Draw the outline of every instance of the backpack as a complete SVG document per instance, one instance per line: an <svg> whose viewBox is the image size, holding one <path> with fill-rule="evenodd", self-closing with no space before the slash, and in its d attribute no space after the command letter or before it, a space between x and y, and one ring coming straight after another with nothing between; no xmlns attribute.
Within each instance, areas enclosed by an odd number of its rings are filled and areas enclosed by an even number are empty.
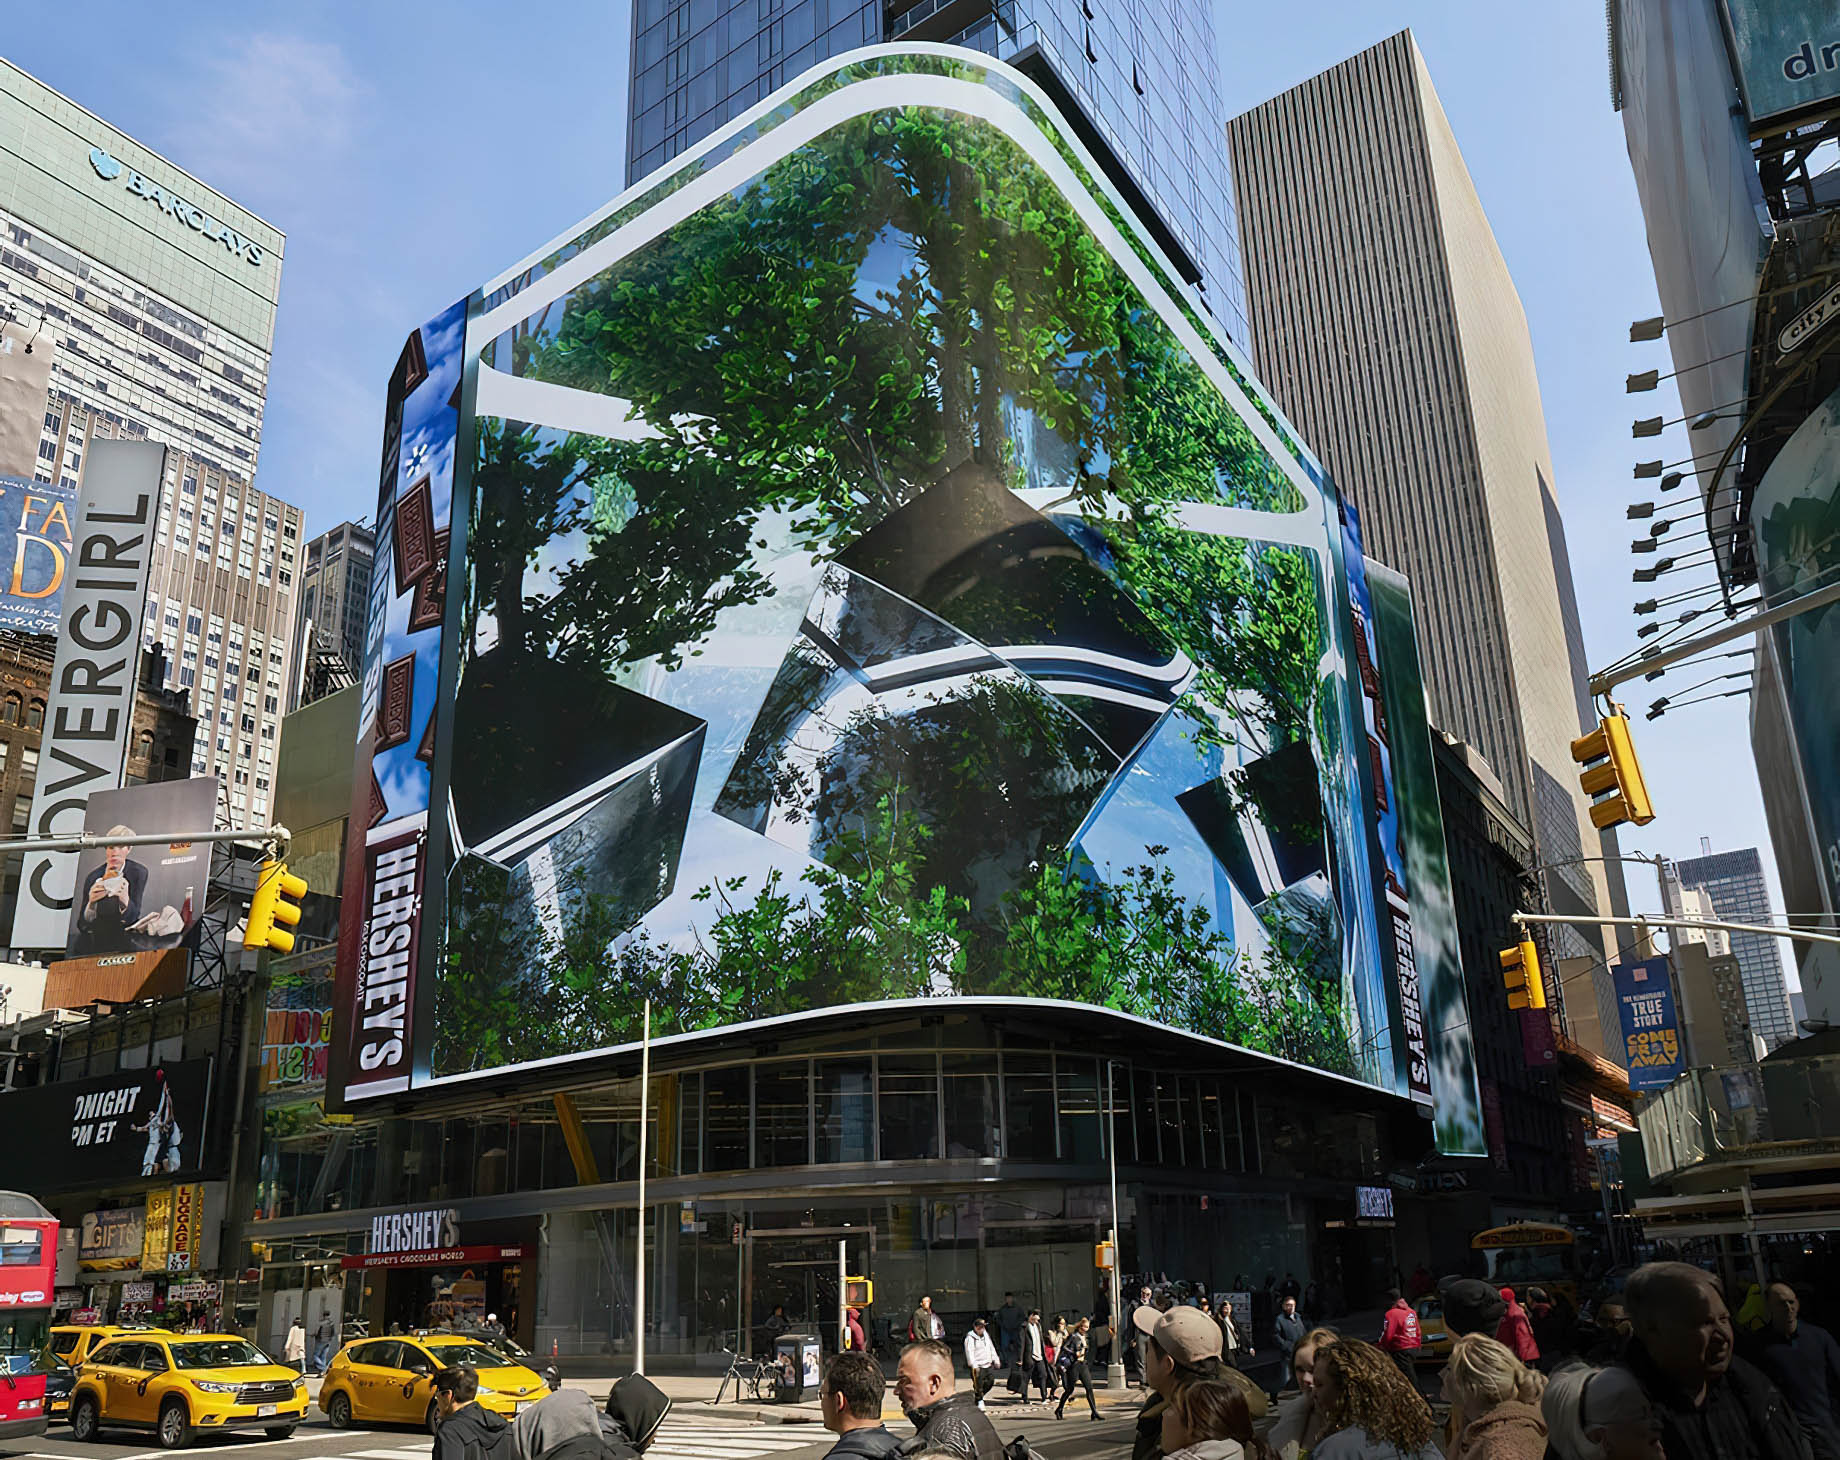
<svg viewBox="0 0 1840 1460"><path fill-rule="evenodd" d="M1031 1447L1025 1437L1019 1435L1004 1447L1003 1454L1006 1460L1042 1460L1041 1456Z"/></svg>

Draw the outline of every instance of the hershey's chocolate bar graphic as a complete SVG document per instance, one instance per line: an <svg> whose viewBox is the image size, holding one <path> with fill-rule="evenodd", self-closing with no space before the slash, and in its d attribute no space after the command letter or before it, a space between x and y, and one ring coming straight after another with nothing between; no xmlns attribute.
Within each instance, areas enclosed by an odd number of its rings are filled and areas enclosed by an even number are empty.
<svg viewBox="0 0 1840 1460"><path fill-rule="evenodd" d="M374 755L404 743L409 739L413 705L414 653L409 653L385 666L375 725L372 749Z"/></svg>
<svg viewBox="0 0 1840 1460"><path fill-rule="evenodd" d="M418 583L432 571L439 560L433 514L431 478L425 475L406 490L396 504L393 536L396 589L398 593Z"/></svg>
<svg viewBox="0 0 1840 1460"><path fill-rule="evenodd" d="M416 753L416 758L428 764L432 764L434 749L436 715L431 712L428 716L424 732Z"/></svg>
<svg viewBox="0 0 1840 1460"><path fill-rule="evenodd" d="M374 828L384 820L388 813L388 803L373 769L370 780L369 805L367 827Z"/></svg>
<svg viewBox="0 0 1840 1460"><path fill-rule="evenodd" d="M434 534L433 541L435 559L433 568L416 582L408 622L410 632L439 627L443 621L450 529L442 528Z"/></svg>

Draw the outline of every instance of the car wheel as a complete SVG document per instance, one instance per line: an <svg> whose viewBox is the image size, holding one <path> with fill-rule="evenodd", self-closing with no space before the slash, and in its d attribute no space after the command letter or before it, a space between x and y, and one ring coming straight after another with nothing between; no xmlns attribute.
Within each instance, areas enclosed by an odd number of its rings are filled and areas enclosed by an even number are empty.
<svg viewBox="0 0 1840 1460"><path fill-rule="evenodd" d="M85 1394L78 1397L72 1407L69 1421L73 1438L82 1444L96 1439L100 1426L99 1406L93 1396Z"/></svg>
<svg viewBox="0 0 1840 1460"><path fill-rule="evenodd" d="M428 1433L433 1434L438 1429L439 1417L435 1401L431 1399L426 1412L424 1423Z"/></svg>
<svg viewBox="0 0 1840 1460"><path fill-rule="evenodd" d="M336 1429L345 1429L351 1426L353 1419L352 1403L349 1396L342 1391L335 1391L324 1406L331 1426Z"/></svg>
<svg viewBox="0 0 1840 1460"><path fill-rule="evenodd" d="M295 1433L296 1425L290 1424L285 1426L270 1427L265 1430L266 1437L273 1442L288 1439Z"/></svg>
<svg viewBox="0 0 1840 1460"><path fill-rule="evenodd" d="M170 1397L162 1406L159 1412L157 1431L157 1439L161 1448L172 1450L184 1448L191 1442L192 1430L184 1400Z"/></svg>

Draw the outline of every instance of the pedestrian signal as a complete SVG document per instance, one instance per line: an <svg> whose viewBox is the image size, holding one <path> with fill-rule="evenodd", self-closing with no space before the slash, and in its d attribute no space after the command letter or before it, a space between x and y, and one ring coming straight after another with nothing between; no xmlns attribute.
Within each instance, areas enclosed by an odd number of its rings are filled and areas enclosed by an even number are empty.
<svg viewBox="0 0 1840 1460"><path fill-rule="evenodd" d="M873 1281L864 1276L847 1276L844 1280L844 1300L847 1307L866 1308L873 1303Z"/></svg>

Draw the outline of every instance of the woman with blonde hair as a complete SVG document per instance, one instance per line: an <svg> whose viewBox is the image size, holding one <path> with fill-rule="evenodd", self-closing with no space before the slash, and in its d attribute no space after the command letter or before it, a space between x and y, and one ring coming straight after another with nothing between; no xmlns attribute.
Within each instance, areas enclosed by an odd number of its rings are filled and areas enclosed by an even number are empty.
<svg viewBox="0 0 1840 1460"><path fill-rule="evenodd" d="M1281 1405L1278 1418L1268 1436L1269 1442L1281 1460L1299 1460L1309 1454L1327 1431L1322 1410L1316 1399L1313 1372L1314 1359L1320 1349L1338 1340L1339 1335L1333 1329L1318 1327L1307 1332L1295 1345L1291 1357L1292 1370L1299 1392Z"/></svg>
<svg viewBox="0 0 1840 1460"><path fill-rule="evenodd" d="M1578 1366L1561 1370L1551 1377L1542 1399L1542 1411L1550 1430L1551 1454L1558 1460L1665 1460L1658 1423L1650 1403L1636 1378L1627 1369Z"/></svg>
<svg viewBox="0 0 1840 1460"><path fill-rule="evenodd" d="M1545 1376L1525 1365L1507 1346L1482 1334L1472 1333L1457 1338L1443 1374L1443 1394L1451 1405L1454 1439L1448 1460L1543 1460L1549 1434L1539 1406L1546 1384Z"/></svg>
<svg viewBox="0 0 1840 1460"><path fill-rule="evenodd" d="M1326 1437L1310 1451L1310 1460L1445 1460L1434 1439L1435 1427L1430 1407L1406 1379L1390 1356L1372 1343L1341 1336L1315 1352L1311 1369L1316 1403L1322 1408Z"/></svg>

